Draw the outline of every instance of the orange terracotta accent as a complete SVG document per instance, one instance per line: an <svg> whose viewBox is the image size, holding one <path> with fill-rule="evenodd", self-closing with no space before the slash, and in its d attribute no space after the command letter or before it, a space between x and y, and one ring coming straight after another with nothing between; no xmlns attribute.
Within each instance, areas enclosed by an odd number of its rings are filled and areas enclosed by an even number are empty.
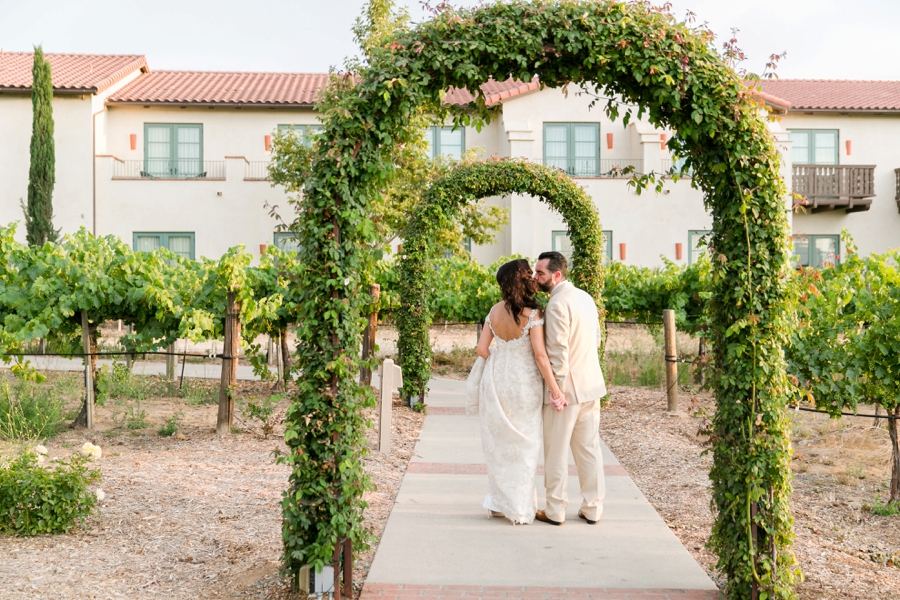
<svg viewBox="0 0 900 600"><path fill-rule="evenodd" d="M264 139L264 144L266 153L271 151L271 146L272 136L270 135L266 135Z"/></svg>
<svg viewBox="0 0 900 600"><path fill-rule="evenodd" d="M620 256L620 260L626 260L626 245L625 243L621 243L619 244Z"/></svg>
<svg viewBox="0 0 900 600"><path fill-rule="evenodd" d="M130 134L130 149L132 150L136 150L137 142L137 135L135 134Z"/></svg>
<svg viewBox="0 0 900 600"><path fill-rule="evenodd" d="M606 136L608 149L611 150L613 149L613 134L611 133L607 133Z"/></svg>
<svg viewBox="0 0 900 600"><path fill-rule="evenodd" d="M683 244L681 243L676 243L676 260L682 260L683 252Z"/></svg>
<svg viewBox="0 0 900 600"><path fill-rule="evenodd" d="M846 151L846 155L849 156L851 155L851 150L852 142L851 140L847 140L845 141Z"/></svg>
<svg viewBox="0 0 900 600"><path fill-rule="evenodd" d="M660 146L662 150L666 150L666 142L667 138L666 134L660 134Z"/></svg>
<svg viewBox="0 0 900 600"><path fill-rule="evenodd" d="M266 254L265 253L267 247L267 244L261 243L263 244L259 244L259 251L260 255Z"/></svg>

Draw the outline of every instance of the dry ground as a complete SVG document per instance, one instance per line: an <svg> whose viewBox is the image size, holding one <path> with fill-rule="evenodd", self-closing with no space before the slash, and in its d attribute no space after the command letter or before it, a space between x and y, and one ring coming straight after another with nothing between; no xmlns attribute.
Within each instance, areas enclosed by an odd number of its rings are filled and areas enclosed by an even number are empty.
<svg viewBox="0 0 900 600"><path fill-rule="evenodd" d="M867 508L879 494L884 501L890 474L889 463L890 451L887 430L872 428L871 418L833 420L824 415L791 412L795 444L792 508L795 520L796 554L806 579L797 589L802 600L849 598L863 600L897 600L900 596L900 516L888 517L875 516ZM679 539L717 582L722 580L714 569L715 557L705 546L712 526L708 472L710 457L701 455L705 439L697 435L703 417L666 417L666 400L660 389L616 387L611 390L611 402L601 415L601 436ZM711 411L714 407L709 394L699 394L694 405Z"/></svg>
<svg viewBox="0 0 900 600"><path fill-rule="evenodd" d="M151 426L133 432L113 422L113 406L98 407L96 431L68 430L46 443L52 455L70 454L88 440L103 447L101 488L107 493L98 513L70 534L27 538L0 536L0 599L88 599L165 597L169 599L288 597L287 587L277 576L281 546L281 496L289 470L273 462L272 451L286 449L281 437L287 400L278 404L275 433L265 440L256 427L242 423L243 432L223 439L215 436L216 405L189 406L176 399L153 398L140 403ZM424 417L400 405L398 399L393 410L393 451L389 456L373 452L364 461L377 490L367 494L366 525L380 538ZM155 430L179 409L184 415L178 437L160 437ZM355 580L361 583L375 553L371 549L356 560ZM241 383L241 391L248 396L267 391L268 384ZM369 431L370 447L374 448L374 430Z"/></svg>

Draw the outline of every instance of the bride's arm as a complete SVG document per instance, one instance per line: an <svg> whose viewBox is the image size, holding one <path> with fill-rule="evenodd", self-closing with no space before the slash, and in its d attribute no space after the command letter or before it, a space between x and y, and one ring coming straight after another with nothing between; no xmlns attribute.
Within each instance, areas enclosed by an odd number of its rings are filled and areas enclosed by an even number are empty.
<svg viewBox="0 0 900 600"><path fill-rule="evenodd" d="M562 392L554 375L552 369L544 341L544 329L543 325L536 325L531 327L530 332L530 338L536 362L544 380L548 386L552 400L562 399L564 401ZM557 410L562 410L558 405Z"/></svg>
<svg viewBox="0 0 900 600"><path fill-rule="evenodd" d="M489 348L492 342L494 336L489 326L484 326L476 349L478 356L487 360L490 354Z"/></svg>

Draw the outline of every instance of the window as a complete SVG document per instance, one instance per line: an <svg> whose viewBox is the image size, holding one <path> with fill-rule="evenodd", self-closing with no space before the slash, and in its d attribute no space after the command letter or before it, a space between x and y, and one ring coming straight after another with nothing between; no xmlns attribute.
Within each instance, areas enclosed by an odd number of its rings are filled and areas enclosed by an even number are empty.
<svg viewBox="0 0 900 600"><path fill-rule="evenodd" d="M296 233L274 233L274 245L284 252L298 252L300 249L299 238Z"/></svg>
<svg viewBox="0 0 900 600"><path fill-rule="evenodd" d="M795 266L800 266L820 268L825 266L838 264L840 259L840 235L793 235L794 252L793 259Z"/></svg>
<svg viewBox="0 0 900 600"><path fill-rule="evenodd" d="M297 137L303 146L309 146L311 143L315 135L322 131L322 125L292 124L284 124L282 125L278 125L277 129L279 134L287 132L293 132Z"/></svg>
<svg viewBox="0 0 900 600"><path fill-rule="evenodd" d="M463 241L463 246L466 251L467 252L471 253L472 249L472 238L470 237L466 237Z"/></svg>
<svg viewBox="0 0 900 600"><path fill-rule="evenodd" d="M688 265L697 262L704 253L708 252L709 236L712 232L709 230L690 230L688 234Z"/></svg>
<svg viewBox="0 0 900 600"><path fill-rule="evenodd" d="M455 129L451 126L442 127L434 126L428 129L426 133L426 138L429 148L429 154L432 159L442 155L448 156L454 159L460 159L465 150L465 130L461 127Z"/></svg>
<svg viewBox="0 0 900 600"><path fill-rule="evenodd" d="M545 165L560 168L572 177L596 177L600 175L599 147L600 132L598 123L545 123L543 131L544 148L543 153Z"/></svg>
<svg viewBox="0 0 900 600"><path fill-rule="evenodd" d="M168 177L178 178L201 177L205 175L203 171L203 133L201 124L157 124L145 123L144 169L141 177Z"/></svg>
<svg viewBox="0 0 900 600"><path fill-rule="evenodd" d="M572 257L574 249L572 245L567 231L552 231L551 246L552 250L563 254L566 258L568 264L571 268ZM604 263L609 263L612 259L613 236L611 231L605 229L602 233L604 246Z"/></svg>
<svg viewBox="0 0 900 600"><path fill-rule="evenodd" d="M195 234L192 232L180 232L176 233L162 232L135 232L133 235L133 246L135 251L152 252L162 247L167 248L176 254L185 258L193 260L195 256Z"/></svg>
<svg viewBox="0 0 900 600"><path fill-rule="evenodd" d="M838 130L801 130L789 130L789 135L792 142L792 156L793 164L838 164Z"/></svg>

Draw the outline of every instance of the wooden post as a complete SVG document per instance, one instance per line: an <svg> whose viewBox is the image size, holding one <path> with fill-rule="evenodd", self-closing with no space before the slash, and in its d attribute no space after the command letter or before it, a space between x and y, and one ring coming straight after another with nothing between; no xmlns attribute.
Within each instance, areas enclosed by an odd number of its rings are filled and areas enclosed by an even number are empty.
<svg viewBox="0 0 900 600"><path fill-rule="evenodd" d="M94 415L94 390L92 366L91 347L90 330L88 316L86 311L82 311L81 315L82 331L82 341L83 345L85 370L85 399L86 419L85 424L88 429L93 429Z"/></svg>
<svg viewBox="0 0 900 600"><path fill-rule="evenodd" d="M275 354L276 351L275 336L271 334L268 335L267 354L267 365L274 365L277 361Z"/></svg>
<svg viewBox="0 0 900 600"><path fill-rule="evenodd" d="M127 371L131 374L133 366L134 355L128 352L125 357ZM131 335L133 332L133 326L130 324L126 326L126 334Z"/></svg>
<svg viewBox="0 0 900 600"><path fill-rule="evenodd" d="M364 332L361 357L363 361L367 361L372 357L376 343L377 324L378 318L377 310L373 310L369 316L367 325ZM363 365L360 369L360 384L364 386L371 386L372 372L367 366ZM370 284L370 293L374 306L380 297L380 284Z"/></svg>
<svg viewBox="0 0 900 600"><path fill-rule="evenodd" d="M227 305L224 332L224 341L222 365L216 431L217 435L230 435L234 414L234 406L233 389L236 383L241 331L240 317L241 305L236 299L236 292L229 292L227 296Z"/></svg>
<svg viewBox="0 0 900 600"><path fill-rule="evenodd" d="M278 334L275 339L275 357L277 369L277 386L282 386L284 383L284 365L282 353L281 341L283 334Z"/></svg>
<svg viewBox="0 0 900 600"><path fill-rule="evenodd" d="M386 359L380 369L380 383L381 387L379 395L378 418L378 451L385 454L390 453L392 422L392 400L394 390L403 386L402 369L390 359Z"/></svg>
<svg viewBox="0 0 900 600"><path fill-rule="evenodd" d="M166 358L166 380L170 381L174 381L175 377L175 366L176 362L174 352L175 354L175 344L174 342L165 348L167 353Z"/></svg>
<svg viewBox="0 0 900 600"><path fill-rule="evenodd" d="M281 353L280 351L281 371L282 380L285 390L290 377L291 357L288 339L288 330L286 327L280 336Z"/></svg>
<svg viewBox="0 0 900 600"><path fill-rule="evenodd" d="M667 309L663 311L663 320L665 340L665 346L666 386L667 390L668 412L678 412L678 391L677 387L678 373L676 338L675 314L673 310Z"/></svg>
<svg viewBox="0 0 900 600"><path fill-rule="evenodd" d="M352 540L348 538L344 540L343 547L343 582L344 586L343 591L343 596L349 600L353 600L354 596L352 582L352 571L353 567L352 554Z"/></svg>

